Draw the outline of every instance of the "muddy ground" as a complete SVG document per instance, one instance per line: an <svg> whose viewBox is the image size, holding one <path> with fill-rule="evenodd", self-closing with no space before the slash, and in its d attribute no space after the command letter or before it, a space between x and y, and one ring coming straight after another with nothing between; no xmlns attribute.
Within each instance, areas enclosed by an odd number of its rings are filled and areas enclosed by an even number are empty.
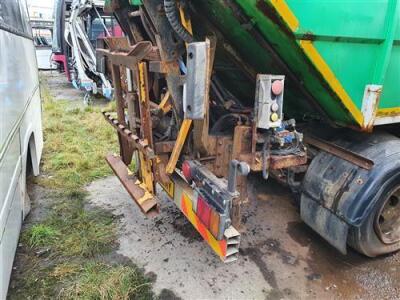
<svg viewBox="0 0 400 300"><path fill-rule="evenodd" d="M237 262L223 265L175 206L165 195L160 197L162 210L159 216L154 219L146 219L133 203L116 178L109 178L95 182L88 187L92 203L111 210L120 217L119 254L128 257L141 266L148 272L154 273L155 281L153 285L157 294L162 290L170 290L183 299L330 299L400 299L399 288L400 254L374 259L368 259L350 250L347 256L341 255L304 224L300 220L297 208L294 204L290 192L272 181L265 183L259 176L251 176L249 185L252 202L245 214L245 230L242 235L240 258Z"/></svg>
<svg viewBox="0 0 400 300"><path fill-rule="evenodd" d="M265 183L260 176L251 175L249 179L250 204L244 215L244 224L239 261L231 264L223 264L169 199L162 192L160 197L161 213L154 219L146 219L114 176L94 182L87 187L92 204L112 211L117 216L119 245L118 256L127 257L153 277L155 293L163 299L181 298L186 299L347 299L400 299L400 253L376 259L366 258L350 250L347 256L341 255L304 224L300 221L298 210L289 191L271 180ZM53 74L48 81L55 94L64 99L68 97L81 102L80 94L76 92L62 79ZM34 193L34 210L40 211L41 193Z"/></svg>

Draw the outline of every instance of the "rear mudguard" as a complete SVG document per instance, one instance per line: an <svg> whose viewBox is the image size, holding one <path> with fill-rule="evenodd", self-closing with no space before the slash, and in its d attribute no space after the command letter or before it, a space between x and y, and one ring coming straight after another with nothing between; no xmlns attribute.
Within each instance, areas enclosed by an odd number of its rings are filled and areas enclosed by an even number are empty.
<svg viewBox="0 0 400 300"><path fill-rule="evenodd" d="M400 181L400 139L387 133L364 134L360 133L351 133L342 137L334 142L342 147L357 153L373 161L375 166L370 170L363 169L338 157L325 152L320 152L313 160L308 169L302 185L301 214L302 220L317 232L341 252L345 254L348 231L351 226L359 227L370 213L388 186Z"/></svg>

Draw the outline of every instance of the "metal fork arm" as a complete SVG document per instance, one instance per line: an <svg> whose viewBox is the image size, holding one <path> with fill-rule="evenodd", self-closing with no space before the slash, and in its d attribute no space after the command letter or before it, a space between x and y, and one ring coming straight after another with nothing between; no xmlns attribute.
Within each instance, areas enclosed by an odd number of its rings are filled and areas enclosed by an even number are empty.
<svg viewBox="0 0 400 300"><path fill-rule="evenodd" d="M131 174L128 168L122 161L120 157L116 156L109 154L111 155L107 155L106 159L108 163L127 191L145 215L151 217L157 215L159 212L159 206L157 202L155 197L147 190L143 183L138 180L133 174Z"/></svg>
<svg viewBox="0 0 400 300"><path fill-rule="evenodd" d="M141 139L133 133L123 125L119 123L118 119L113 118L109 112L103 112L103 114L106 120L122 135L137 149L143 153L147 159L152 160L154 160L156 157L154 150L150 147L146 141Z"/></svg>

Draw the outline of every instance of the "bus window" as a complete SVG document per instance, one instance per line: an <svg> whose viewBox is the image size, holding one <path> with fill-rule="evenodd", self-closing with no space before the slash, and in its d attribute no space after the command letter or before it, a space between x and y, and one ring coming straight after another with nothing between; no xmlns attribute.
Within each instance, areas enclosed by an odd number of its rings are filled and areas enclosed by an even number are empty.
<svg viewBox="0 0 400 300"><path fill-rule="evenodd" d="M30 37L31 37L31 31L28 19L28 14L26 5L25 1L11 0L0 0L0 26Z"/></svg>
<svg viewBox="0 0 400 300"><path fill-rule="evenodd" d="M27 6L26 1L16 1L19 2L20 6L22 21L23 32L29 36L32 36L32 31L31 26L29 20L29 15ZM5 0L7 1L9 0Z"/></svg>

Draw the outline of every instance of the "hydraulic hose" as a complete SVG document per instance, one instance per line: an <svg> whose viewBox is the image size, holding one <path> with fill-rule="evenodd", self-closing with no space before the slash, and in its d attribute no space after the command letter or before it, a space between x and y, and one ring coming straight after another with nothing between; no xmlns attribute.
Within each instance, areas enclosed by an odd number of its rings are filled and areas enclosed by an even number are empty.
<svg viewBox="0 0 400 300"><path fill-rule="evenodd" d="M189 43L193 42L193 38L192 36L181 23L176 4L176 0L164 0L164 7L167 18L174 31L176 32L181 39L187 43Z"/></svg>

